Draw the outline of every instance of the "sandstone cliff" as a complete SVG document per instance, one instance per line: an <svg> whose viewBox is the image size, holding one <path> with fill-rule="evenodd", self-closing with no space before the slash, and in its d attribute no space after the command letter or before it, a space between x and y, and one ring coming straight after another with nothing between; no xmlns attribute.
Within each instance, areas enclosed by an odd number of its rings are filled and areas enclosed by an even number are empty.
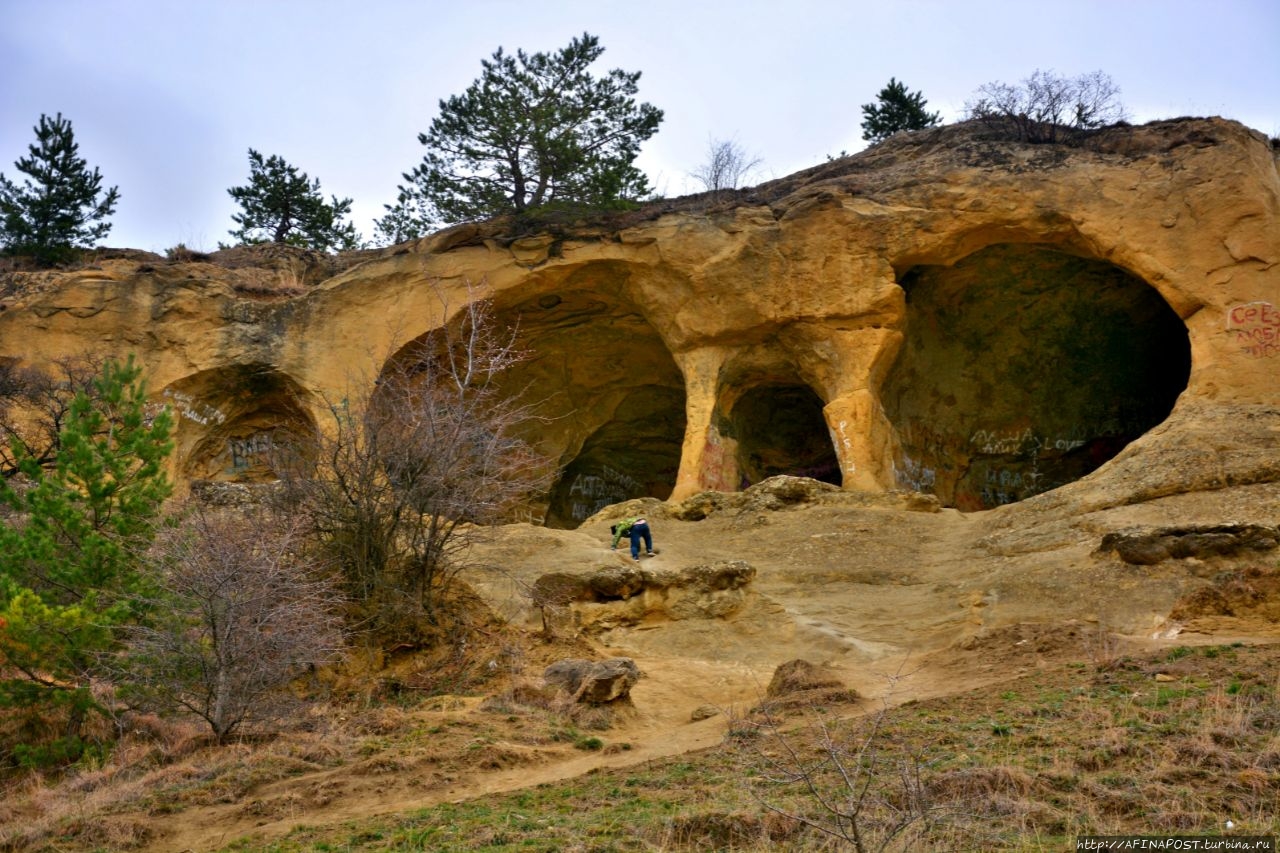
<svg viewBox="0 0 1280 853"><path fill-rule="evenodd" d="M415 243L338 260L276 250L237 250L176 262L143 253L106 253L82 270L6 276L0 283L0 357L38 366L67 354L138 355L155 396L181 413L175 468L179 481L266 479L273 436L323 427L324 405L372 382L396 351L449 319L472 291L487 295L533 356L509 382L544 401L548 424L536 438L565 468L537 518L570 527L609 503L640 496L680 499L707 489L734 490L778 473L803 474L861 490L911 489L936 494L943 505L978 510L1027 499L1086 508L1124 504L1169 494L1280 479L1280 170L1266 139L1231 121L1183 119L1109 131L1079 148L1011 143L966 124L899 136L875 148L720 200L699 197L655 203L634 214L514 236L503 222L459 226Z"/></svg>

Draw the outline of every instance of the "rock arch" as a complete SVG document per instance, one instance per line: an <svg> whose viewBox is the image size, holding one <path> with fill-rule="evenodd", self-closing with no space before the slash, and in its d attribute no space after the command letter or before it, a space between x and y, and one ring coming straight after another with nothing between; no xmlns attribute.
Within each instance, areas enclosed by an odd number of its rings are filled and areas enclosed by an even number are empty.
<svg viewBox="0 0 1280 853"><path fill-rule="evenodd" d="M951 266L918 264L899 278L907 298L906 340L881 389L881 400L899 439L894 461L898 485L936 494L944 504L972 511L1018 501L1083 477L1116 455L1124 446L1164 420L1187 385L1191 363L1187 328L1157 291L1141 279L1113 264L1044 245L1009 243L984 247Z"/></svg>
<svg viewBox="0 0 1280 853"><path fill-rule="evenodd" d="M597 261L554 275L533 276L523 287L492 295L492 321L498 329L514 333L515 347L525 358L502 375L502 389L531 406L537 417L525 425L525 438L551 457L562 472L539 505L530 508L527 520L557 527L575 527L605 505L636 497L668 498L675 484L685 426L685 388L681 374L661 335L638 306L628 283L635 270L627 263Z"/></svg>

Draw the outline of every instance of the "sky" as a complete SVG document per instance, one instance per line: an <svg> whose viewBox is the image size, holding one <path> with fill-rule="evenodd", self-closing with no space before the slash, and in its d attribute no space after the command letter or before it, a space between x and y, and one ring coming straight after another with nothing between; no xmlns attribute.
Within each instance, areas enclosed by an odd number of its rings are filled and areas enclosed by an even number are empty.
<svg viewBox="0 0 1280 853"><path fill-rule="evenodd" d="M1040 68L1069 77L1101 69L1121 88L1120 98L1135 122L1180 116L1223 116L1280 137L1280 0L589 0L77 0L0 0L0 174L20 180L13 163L27 151L40 115L61 113L72 122L81 154L121 195L105 245L161 251L179 244L210 251L228 237L236 207L226 189L249 182L248 149L279 156L320 182L324 194L353 198L351 218L365 238L424 151L417 138L437 113L439 100L464 91L496 48L554 52L585 31L598 36L605 52L593 69L640 71L639 98L664 110L666 119L636 160L660 195L677 196L701 189L689 176L705 161L712 140L732 140L761 163L749 184L787 175L839 153L861 150L861 105L870 103L892 76L921 94L946 123L959 120L977 88L988 82L1018 83Z"/></svg>

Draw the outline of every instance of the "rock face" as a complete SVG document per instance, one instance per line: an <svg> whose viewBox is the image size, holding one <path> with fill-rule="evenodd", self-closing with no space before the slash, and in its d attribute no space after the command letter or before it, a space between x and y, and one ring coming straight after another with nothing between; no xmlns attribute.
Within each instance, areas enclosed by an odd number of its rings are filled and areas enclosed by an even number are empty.
<svg viewBox="0 0 1280 853"><path fill-rule="evenodd" d="M1202 559L1217 556L1229 556L1244 552L1264 552L1280 547L1280 528L1253 524L1221 524L1217 525L1192 525L1183 527L1121 530L1103 536L1099 551L1104 553L1114 551L1126 564L1153 565L1167 559L1193 558Z"/></svg>
<svg viewBox="0 0 1280 853"><path fill-rule="evenodd" d="M513 237L506 222L459 226L417 242L350 258L351 265L273 251L258 268L244 250L175 262L129 252L78 271L0 278L0 358L37 366L90 349L101 355L135 354L146 365L153 394L181 414L174 473L180 481L270 481L270 448L278 436L324 429L327 405L369 385L398 350L451 319L468 297L485 294L531 356L508 380L545 404L534 438L564 467L562 476L528 519L574 527L607 504L643 496L679 501L707 490L736 491L775 475L802 475L854 490L914 489L961 510L987 508L1047 493L1092 507L1132 502L1163 494L1279 479L1280 171L1267 139L1231 121L1186 119L1108 130L1077 148L994 140L984 128L964 124L903 135L861 153L713 202L698 197L659 203L615 219Z"/></svg>
<svg viewBox="0 0 1280 853"><path fill-rule="evenodd" d="M607 566L585 575L551 573L540 577L533 583L531 601L540 614L544 630L556 634L584 631L594 633L650 622L726 618L742 609L748 600L755 569L742 560L727 560L688 566L677 571L655 570L631 566Z"/></svg>

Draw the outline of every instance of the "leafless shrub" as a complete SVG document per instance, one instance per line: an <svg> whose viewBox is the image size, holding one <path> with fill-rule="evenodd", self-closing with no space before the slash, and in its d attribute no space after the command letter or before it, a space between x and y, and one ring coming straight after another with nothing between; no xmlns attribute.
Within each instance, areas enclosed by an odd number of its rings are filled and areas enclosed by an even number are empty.
<svg viewBox="0 0 1280 853"><path fill-rule="evenodd" d="M20 447L23 454L39 465L48 465L57 454L61 432L66 423L72 402L78 393L96 394L94 381L102 372L102 359L85 354L56 358L46 370L29 367L21 367L14 361L0 360L0 476L12 477L18 469L14 447Z"/></svg>
<svg viewBox="0 0 1280 853"><path fill-rule="evenodd" d="M907 751L896 755L884 749L880 734L888 710L887 697L881 709L841 735L813 708L807 728L787 730L767 702L757 707L750 718L731 718L728 739L745 763L744 773L752 786L752 794L767 812L861 853L886 850L914 824L929 819L934 810L919 757ZM894 685L901 673L890 678Z"/></svg>
<svg viewBox="0 0 1280 853"><path fill-rule="evenodd" d="M1033 143L1072 142L1085 132L1123 121L1127 115L1119 99L1120 89L1107 74L1097 71L1070 78L1060 76L1052 71L1037 70L1019 86L998 82L985 83L965 105L966 115L996 128L1012 127L1020 140Z"/></svg>
<svg viewBox="0 0 1280 853"><path fill-rule="evenodd" d="M488 300L471 297L449 324L408 345L390 359L374 386L363 394L356 388L341 403L330 404L331 424L312 446L298 447L276 469L285 472L286 500L308 520L311 531L339 564L349 593L384 621L405 626L421 615L433 620L453 578L468 567L467 552L486 524L499 522L550 482L553 466L517 433L537 416L532 405L498 385L504 372L525 357L515 345L515 330L499 330L492 319Z"/></svg>
<svg viewBox="0 0 1280 853"><path fill-rule="evenodd" d="M736 190L761 163L759 158L750 156L734 139L709 140L706 161L690 175L703 185L704 189L717 195L727 190Z"/></svg>
<svg viewBox="0 0 1280 853"><path fill-rule="evenodd" d="M154 623L133 628L122 695L143 707L189 710L207 723L220 744L247 726L271 721L291 705L285 687L310 668L332 660L341 645L339 598L323 567L308 563L302 553L300 532L278 517L245 515L194 508L181 525L163 532L155 547L163 593Z"/></svg>

